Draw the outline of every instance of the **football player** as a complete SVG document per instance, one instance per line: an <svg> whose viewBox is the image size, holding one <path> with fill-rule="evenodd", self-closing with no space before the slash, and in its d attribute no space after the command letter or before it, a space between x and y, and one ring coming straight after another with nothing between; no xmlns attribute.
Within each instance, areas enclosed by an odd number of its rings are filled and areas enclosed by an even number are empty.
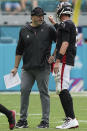
<svg viewBox="0 0 87 131"><path fill-rule="evenodd" d="M72 68L74 65L74 61L76 53L76 28L74 24L71 20L70 18L72 14L72 5L68 2L62 2L58 4L57 11L57 16L59 19L60 20L60 24L55 23L54 19L50 16L49 19L50 20L53 25L54 23L54 25L57 30L57 37L56 54L56 61L53 69L55 74L56 88L57 93L59 96L63 109L65 113L66 119L65 117L65 122L61 125L60 126L56 126L57 129L65 129L76 128L80 125L79 124L76 118L75 119L75 115L73 107L73 101L68 89L69 89L70 76L70 72Z"/></svg>

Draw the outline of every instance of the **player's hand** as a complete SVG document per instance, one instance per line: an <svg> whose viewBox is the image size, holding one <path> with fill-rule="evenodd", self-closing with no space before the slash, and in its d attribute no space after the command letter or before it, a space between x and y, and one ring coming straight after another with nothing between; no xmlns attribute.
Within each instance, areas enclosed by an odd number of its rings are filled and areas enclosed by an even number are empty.
<svg viewBox="0 0 87 131"><path fill-rule="evenodd" d="M50 56L48 60L49 65L50 64L54 62L55 58L54 56Z"/></svg>
<svg viewBox="0 0 87 131"><path fill-rule="evenodd" d="M16 75L17 71L18 68L14 67L15 68L11 70L11 72L13 75L14 77Z"/></svg>
<svg viewBox="0 0 87 131"><path fill-rule="evenodd" d="M57 24L56 23L53 18L53 16L49 15L51 16L48 16L49 21L53 24Z"/></svg>
<svg viewBox="0 0 87 131"><path fill-rule="evenodd" d="M57 62L56 64L55 62L54 68L55 69L53 69L55 74L57 74L59 67L59 62Z"/></svg>

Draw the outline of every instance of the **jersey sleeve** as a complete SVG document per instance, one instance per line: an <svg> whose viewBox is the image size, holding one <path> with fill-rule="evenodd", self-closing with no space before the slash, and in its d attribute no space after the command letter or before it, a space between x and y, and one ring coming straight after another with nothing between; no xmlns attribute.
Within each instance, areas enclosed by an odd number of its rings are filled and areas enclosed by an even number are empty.
<svg viewBox="0 0 87 131"><path fill-rule="evenodd" d="M23 40L22 35L23 30L21 29L19 34L19 38L18 43L16 49L16 55L22 55L24 50L24 44Z"/></svg>
<svg viewBox="0 0 87 131"><path fill-rule="evenodd" d="M56 30L54 26L50 26L50 37L52 41L56 42L56 39L57 35Z"/></svg>
<svg viewBox="0 0 87 131"><path fill-rule="evenodd" d="M68 23L64 22L61 23L62 36L62 42L66 41L69 42L70 36L70 27Z"/></svg>
<svg viewBox="0 0 87 131"><path fill-rule="evenodd" d="M54 26L57 31L59 24L57 22Z"/></svg>

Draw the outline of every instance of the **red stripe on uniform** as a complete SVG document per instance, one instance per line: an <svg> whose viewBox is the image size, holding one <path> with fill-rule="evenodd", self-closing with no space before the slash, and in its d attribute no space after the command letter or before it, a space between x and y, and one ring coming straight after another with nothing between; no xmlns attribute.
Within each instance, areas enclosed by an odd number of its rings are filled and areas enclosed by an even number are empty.
<svg viewBox="0 0 87 131"><path fill-rule="evenodd" d="M66 63L66 55L64 55L62 59L62 63Z"/></svg>
<svg viewBox="0 0 87 131"><path fill-rule="evenodd" d="M62 63L61 76L61 92L62 90L63 77L64 73L65 63Z"/></svg>

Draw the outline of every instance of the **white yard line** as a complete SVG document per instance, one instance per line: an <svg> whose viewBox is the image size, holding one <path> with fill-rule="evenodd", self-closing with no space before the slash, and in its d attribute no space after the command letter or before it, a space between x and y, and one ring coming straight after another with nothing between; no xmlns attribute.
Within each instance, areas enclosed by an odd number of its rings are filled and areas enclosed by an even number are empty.
<svg viewBox="0 0 87 131"><path fill-rule="evenodd" d="M84 92L70 92L72 96L87 96L87 91L82 91ZM13 95L17 94L20 94L20 92L0 92L0 94L7 95L7 94L11 95L15 94ZM35 94L36 95L37 94L38 96L39 92L38 91L36 92L32 91L31 94L34 95ZM53 92L49 92L50 94L51 96L51 94L57 96L55 91Z"/></svg>
<svg viewBox="0 0 87 131"><path fill-rule="evenodd" d="M38 114L33 113L35 114L30 114L27 116L41 116L43 114L36 113ZM0 116L4 116L4 114L2 113L0 113ZM16 113L17 116L20 116L20 113Z"/></svg>

